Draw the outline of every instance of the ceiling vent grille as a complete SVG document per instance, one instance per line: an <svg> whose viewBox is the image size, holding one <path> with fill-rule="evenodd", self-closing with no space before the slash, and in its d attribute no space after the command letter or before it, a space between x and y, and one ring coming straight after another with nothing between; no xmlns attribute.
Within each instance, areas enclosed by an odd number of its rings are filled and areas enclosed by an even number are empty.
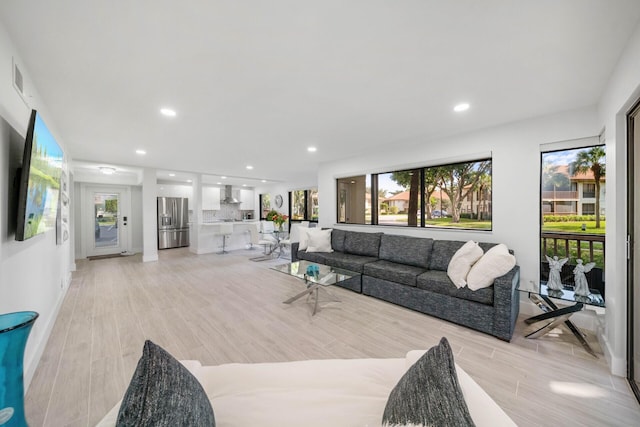
<svg viewBox="0 0 640 427"><path fill-rule="evenodd" d="M18 67L18 66L14 61L14 74L13 72L14 79L13 83L16 88L21 95L24 95L24 86L23 77L22 73Z"/></svg>
<svg viewBox="0 0 640 427"><path fill-rule="evenodd" d="M13 86L20 96L24 103L28 106L27 98L28 98L24 79L23 74L14 58L12 58L13 67L12 80Z"/></svg>

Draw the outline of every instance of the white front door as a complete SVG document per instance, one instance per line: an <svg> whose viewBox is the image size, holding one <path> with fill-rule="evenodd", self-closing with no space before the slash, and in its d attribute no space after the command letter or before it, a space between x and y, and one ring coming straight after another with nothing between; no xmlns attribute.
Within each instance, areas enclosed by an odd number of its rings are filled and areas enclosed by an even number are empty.
<svg viewBox="0 0 640 427"><path fill-rule="evenodd" d="M130 195L129 189L120 187L86 187L85 192L85 198L83 218L85 226L84 241L87 256L95 256L121 253L129 249L129 235L128 231Z"/></svg>

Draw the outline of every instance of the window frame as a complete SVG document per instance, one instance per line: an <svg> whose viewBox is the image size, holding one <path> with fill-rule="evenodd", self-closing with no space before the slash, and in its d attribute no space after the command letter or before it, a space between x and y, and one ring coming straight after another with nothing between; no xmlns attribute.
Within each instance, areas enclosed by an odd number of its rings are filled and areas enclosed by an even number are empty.
<svg viewBox="0 0 640 427"><path fill-rule="evenodd" d="M311 205L312 207L311 198L310 200L312 191L318 192L317 188L312 188L310 189L304 189L292 190L288 192L289 202L289 207L288 211L289 221L291 224L300 222L304 221L308 221L311 223L318 223L319 218L313 219L313 213L308 211ZM296 192L300 192L301 190L303 193L304 206L303 209L303 218L293 218L294 194Z"/></svg>
<svg viewBox="0 0 640 427"><path fill-rule="evenodd" d="M482 163L489 162L484 166L487 170L483 172L491 178L493 174L493 160L492 156L483 157L470 160L451 162L399 169L392 171L387 171L336 178L336 220L337 224L354 225L364 225L378 227L398 227L414 229L424 229L469 230L485 232L491 232L493 228L492 210L493 206L493 186L492 179L490 179L488 188L474 189L472 193L477 195L480 191L489 195L487 199L481 199L482 205L482 212L488 216L488 227L480 228L470 226L440 225L434 222L432 217L427 218L426 195L426 185L425 181L426 171L439 168L445 168L460 165L472 164L473 168L483 167ZM412 225L409 216L405 224L397 224L381 223L379 194L380 188L380 176L389 174L411 172L419 172L419 178L418 200L416 224ZM368 188L370 195L371 217L368 222L365 214L364 222L354 222L354 220L342 220L341 210L348 210L346 206L351 203L348 194L346 199L341 202L342 192L346 188L348 183L354 183L364 180L365 183L370 182L369 187L365 187L364 198L365 212L367 202L366 198ZM470 205L471 213L465 211L464 215L474 214L474 201L472 196ZM464 195L459 203L465 203L470 193L463 190ZM477 206L476 215L480 215L480 206ZM429 196L433 198L433 189ZM475 188L477 182L471 183ZM344 218L351 217L346 213ZM477 198L475 203L479 203Z"/></svg>

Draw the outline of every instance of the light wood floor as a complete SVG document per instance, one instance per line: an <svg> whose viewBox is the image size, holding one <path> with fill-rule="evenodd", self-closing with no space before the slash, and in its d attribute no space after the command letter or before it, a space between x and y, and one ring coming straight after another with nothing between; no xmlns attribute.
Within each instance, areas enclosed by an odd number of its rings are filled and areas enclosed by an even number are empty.
<svg viewBox="0 0 640 427"><path fill-rule="evenodd" d="M142 263L140 256L77 262L78 267L47 346L27 394L25 407L30 426L93 426L122 397L140 354L145 339L151 339L180 359L197 359L206 364L336 358L403 357L408 350L430 348L444 335L450 340L457 361L520 426L640 426L640 409L624 379L611 376L603 359L596 360L583 351L571 334L560 327L556 333L537 340L523 339L524 322L520 320L512 343L507 343L487 335L343 289L331 288L343 302L323 309L313 318L303 299L286 306L281 301L301 290L303 285L299 280L269 269L277 261L253 262L247 259L258 251L246 251L223 255L194 255L183 249L160 251L160 262ZM589 339L599 349L591 335Z"/></svg>

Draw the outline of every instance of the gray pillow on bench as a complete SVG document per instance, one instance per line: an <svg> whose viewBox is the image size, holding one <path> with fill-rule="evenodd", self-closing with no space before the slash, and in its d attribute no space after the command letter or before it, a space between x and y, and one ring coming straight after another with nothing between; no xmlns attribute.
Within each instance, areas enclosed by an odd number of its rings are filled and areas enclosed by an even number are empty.
<svg viewBox="0 0 640 427"><path fill-rule="evenodd" d="M447 340L444 336L438 345L433 347L414 364L405 374L391 392L384 411L382 422L384 426L403 426L408 424L419 426L458 427L475 425L470 414L458 382L452 351Z"/></svg>
<svg viewBox="0 0 640 427"><path fill-rule="evenodd" d="M166 351L152 342L148 340L144 343L143 354L139 361L119 410L116 426L152 426L157 427L190 426L208 426L215 427L214 413L209 400L204 390L196 378L179 362Z"/></svg>

